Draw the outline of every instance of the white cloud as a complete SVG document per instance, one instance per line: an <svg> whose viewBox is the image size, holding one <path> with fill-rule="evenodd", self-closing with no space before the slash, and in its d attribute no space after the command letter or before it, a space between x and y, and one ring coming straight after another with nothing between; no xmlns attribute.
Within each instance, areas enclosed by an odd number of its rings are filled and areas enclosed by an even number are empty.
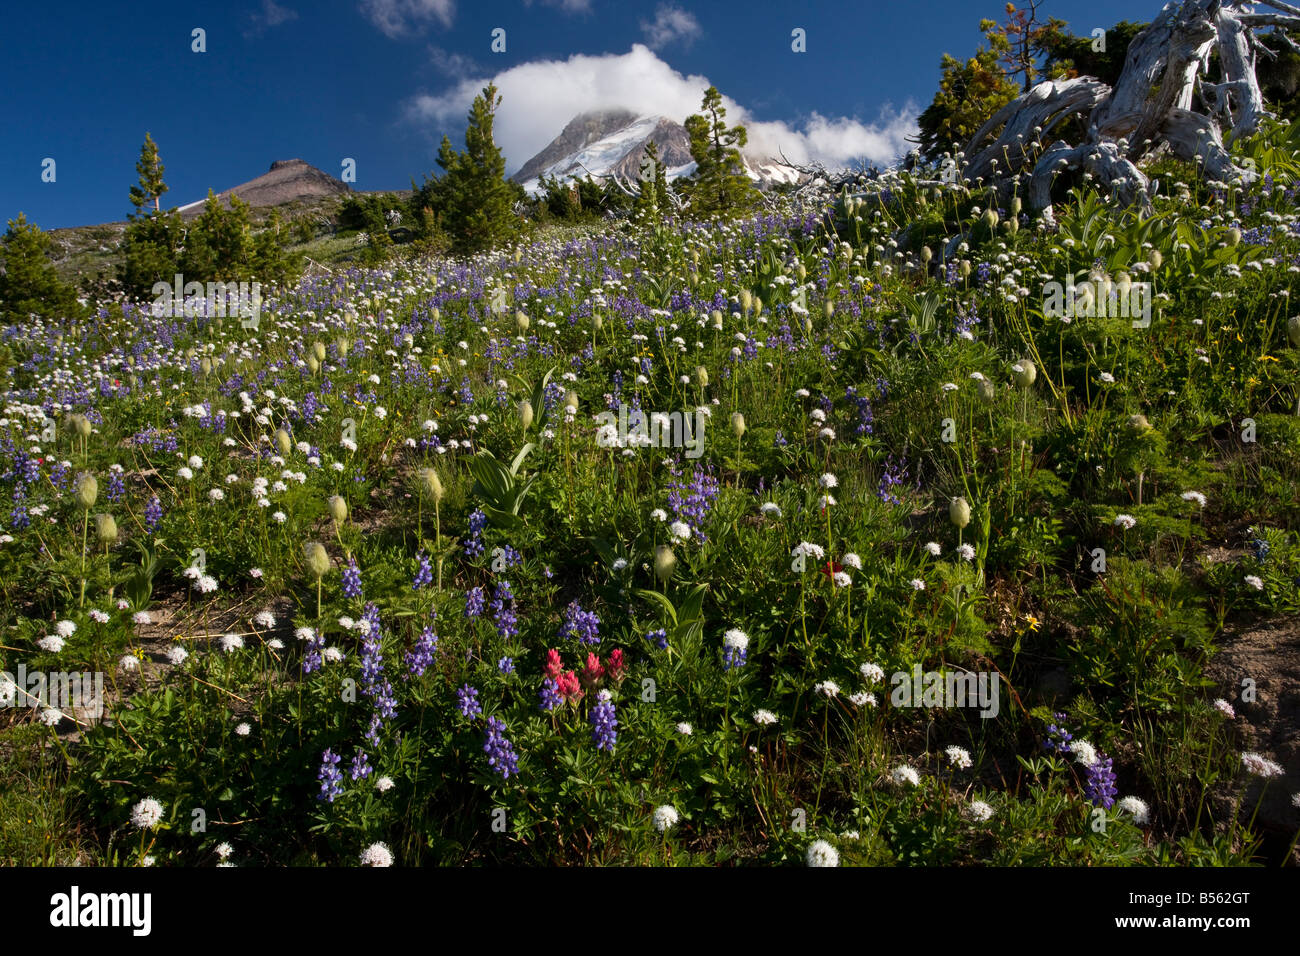
<svg viewBox="0 0 1300 956"><path fill-rule="evenodd" d="M362 0L359 9L374 25L389 37L396 38L414 30L419 22L438 19L444 27L450 27L454 18L455 0Z"/></svg>
<svg viewBox="0 0 1300 956"><path fill-rule="evenodd" d="M263 0L262 11L249 16L251 27L245 35L257 36L269 28L275 27L292 20L297 19L298 15L296 11L290 8L278 5L274 0Z"/></svg>
<svg viewBox="0 0 1300 956"><path fill-rule="evenodd" d="M693 14L669 3L660 3L656 10L654 22L641 21L641 28L647 39L648 46L653 49L659 49L675 41L680 40L688 44L701 34L701 28Z"/></svg>
<svg viewBox="0 0 1300 956"><path fill-rule="evenodd" d="M546 6L557 7L567 13L591 12L591 0L541 0L542 4ZM531 7L533 0L525 0L525 5Z"/></svg>
<svg viewBox="0 0 1300 956"><path fill-rule="evenodd" d="M463 148L463 130L470 104L491 78L503 99L494 124L494 138L506 156L508 173L516 170L551 141L575 115L585 111L621 108L640 114L660 114L679 122L699 110L703 92L712 84L705 76L680 74L643 44L635 44L627 54L573 55L566 60L538 61L521 64L493 76L467 77L442 94L417 96L408 104L408 116L413 122L435 124L439 135L444 129L458 148ZM743 123L747 128L750 153L778 157L781 150L792 163L820 162L832 169L865 161L885 166L913 148L903 137L915 134L917 107L909 102L900 110L882 109L879 119L871 124L849 117L828 118L814 111L799 129L778 121L761 121L724 94L727 124Z"/></svg>
<svg viewBox="0 0 1300 956"><path fill-rule="evenodd" d="M430 58L435 69L448 76L457 78L474 74L480 69L473 58L459 53L450 52L433 45L429 50Z"/></svg>

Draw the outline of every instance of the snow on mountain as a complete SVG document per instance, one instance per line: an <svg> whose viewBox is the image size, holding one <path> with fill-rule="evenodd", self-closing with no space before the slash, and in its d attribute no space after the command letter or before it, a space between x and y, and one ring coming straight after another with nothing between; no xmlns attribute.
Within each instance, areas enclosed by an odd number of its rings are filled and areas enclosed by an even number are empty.
<svg viewBox="0 0 1300 956"><path fill-rule="evenodd" d="M695 170L685 129L681 124L661 115L637 115L625 110L609 110L578 114L548 146L521 166L512 178L523 185L531 195L541 192L541 178L555 177L561 181L592 176L598 179L612 175L631 181L638 179L645 145L654 141L669 180L692 175ZM799 182L799 172L772 158L742 154L747 175L761 186Z"/></svg>

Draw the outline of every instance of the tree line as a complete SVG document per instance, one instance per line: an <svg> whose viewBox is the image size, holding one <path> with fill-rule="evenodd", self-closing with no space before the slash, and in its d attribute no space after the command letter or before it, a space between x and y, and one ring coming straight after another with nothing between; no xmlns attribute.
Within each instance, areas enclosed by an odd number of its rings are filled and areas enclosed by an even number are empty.
<svg viewBox="0 0 1300 956"><path fill-rule="evenodd" d="M338 211L338 226L366 233L362 261L373 265L389 257L395 233L418 253L468 255L513 243L537 222L579 222L613 214L656 223L675 213L700 218L740 215L754 210L760 194L746 173L740 150L748 141L743 125L728 126L720 92L713 86L705 91L700 112L684 122L695 168L693 175L670 183L654 142L645 145L639 189L629 191L613 181L543 179L541 195L530 198L521 185L506 178L504 157L494 139L494 122L502 98L491 83L473 101L467 119L464 150L456 150L444 134L435 160L440 171L413 185L409 200L390 195L348 195ZM275 210L259 230L254 228L249 205L234 194L225 205L210 189L201 214L187 223L177 208L163 209L160 199L169 191L157 143L147 131L136 166L137 182L129 187L131 210L120 247L116 278L124 294L138 299L147 297L155 284L181 274L188 281L256 281L270 285L293 281L301 271L301 256L287 251L288 244L315 236L310 220L300 220L292 231ZM86 312L73 289L60 279L51 261L52 239L21 214L9 223L0 248L0 319L17 322L31 315L74 317Z"/></svg>

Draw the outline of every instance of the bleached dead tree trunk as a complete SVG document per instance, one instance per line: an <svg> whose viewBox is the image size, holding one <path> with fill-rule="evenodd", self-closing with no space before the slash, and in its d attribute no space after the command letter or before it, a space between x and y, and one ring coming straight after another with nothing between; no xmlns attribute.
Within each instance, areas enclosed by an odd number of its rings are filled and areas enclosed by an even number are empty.
<svg viewBox="0 0 1300 956"><path fill-rule="evenodd" d="M1233 141L1254 132L1267 114L1255 70L1257 51L1266 50L1253 31L1257 28L1300 29L1300 8L1278 0L1173 0L1130 44L1121 76L1113 88L1092 77L1042 82L1003 107L966 145L964 178L993 185L1002 197L1021 191L1029 207L1051 216L1052 184L1066 169L1086 172L1124 204L1135 204L1149 214L1155 188L1139 166L1165 150L1182 159L1200 163L1206 179L1229 182L1253 180L1253 171L1235 166L1224 145L1223 128ZM1087 129L1083 141L1073 144L1048 136L1076 117ZM1222 79L1211 83L1205 75L1216 49ZM1255 13L1260 5L1271 7L1279 13ZM1198 91L1202 111L1196 110Z"/></svg>

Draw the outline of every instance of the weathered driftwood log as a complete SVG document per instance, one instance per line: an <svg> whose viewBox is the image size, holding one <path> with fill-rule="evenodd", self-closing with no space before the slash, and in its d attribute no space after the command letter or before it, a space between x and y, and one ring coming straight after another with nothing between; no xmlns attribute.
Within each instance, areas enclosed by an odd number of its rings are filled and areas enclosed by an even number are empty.
<svg viewBox="0 0 1300 956"><path fill-rule="evenodd" d="M963 174L967 180L985 180L1003 196L1023 188L1030 208L1051 214L1052 184L1066 170L1086 172L1123 202L1149 211L1152 188L1139 165L1163 151L1200 164L1205 178L1218 181L1252 181L1255 172L1234 165L1224 143L1224 127L1233 141L1256 131L1267 113L1256 75L1256 53L1267 50L1253 32L1258 27L1272 27L1280 31L1300 28L1300 8L1279 0L1173 0L1129 45L1122 74L1113 89L1091 77L1042 82L1003 107L971 138L964 152L968 164ZM1048 135L1072 116L1085 120L1084 142L1073 144L1057 139L1044 149ZM1211 83L1206 74L1216 49L1221 78ZM1255 13L1257 4L1272 7L1281 13ZM1198 92L1203 111L1195 110Z"/></svg>

